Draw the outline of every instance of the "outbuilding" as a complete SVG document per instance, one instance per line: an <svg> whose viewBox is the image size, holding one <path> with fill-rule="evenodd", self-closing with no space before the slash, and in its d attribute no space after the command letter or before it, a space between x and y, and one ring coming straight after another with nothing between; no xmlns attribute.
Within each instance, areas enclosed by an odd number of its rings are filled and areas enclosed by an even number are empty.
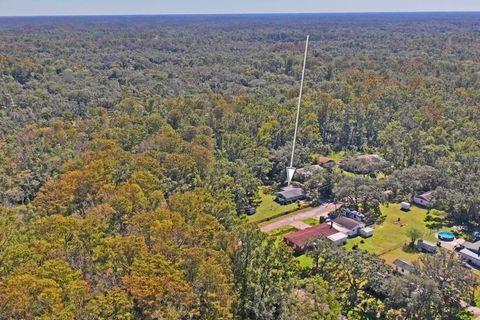
<svg viewBox="0 0 480 320"><path fill-rule="evenodd" d="M367 238L373 236L373 229L369 227L365 227L365 228L360 229L359 233L361 234L359 235L365 238Z"/></svg>
<svg viewBox="0 0 480 320"><path fill-rule="evenodd" d="M323 167L326 168L333 168L336 164L336 162L328 157L320 156L318 159L318 164Z"/></svg>
<svg viewBox="0 0 480 320"><path fill-rule="evenodd" d="M424 252L431 253L435 253L437 249L437 248L436 244L423 240L418 240L417 243L417 248Z"/></svg>
<svg viewBox="0 0 480 320"><path fill-rule="evenodd" d="M334 234L333 234L327 237L327 238L333 242L338 245L342 245L346 243L348 239L348 236L341 232L339 232Z"/></svg>
<svg viewBox="0 0 480 320"><path fill-rule="evenodd" d="M396 271L401 274L406 275L408 275L413 269L414 271L414 265L407 261L400 259L396 259L393 263L395 271Z"/></svg>
<svg viewBox="0 0 480 320"><path fill-rule="evenodd" d="M407 202L401 202L401 209L405 211L409 211L411 207L411 204Z"/></svg>

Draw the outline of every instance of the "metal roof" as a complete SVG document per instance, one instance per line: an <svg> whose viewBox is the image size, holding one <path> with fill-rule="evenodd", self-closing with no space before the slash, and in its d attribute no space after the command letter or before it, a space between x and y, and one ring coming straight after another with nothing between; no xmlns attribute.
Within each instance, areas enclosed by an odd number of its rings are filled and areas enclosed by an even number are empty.
<svg viewBox="0 0 480 320"><path fill-rule="evenodd" d="M463 249L458 252L462 255L464 255L477 260L480 260L480 255L477 254L467 249Z"/></svg>
<svg viewBox="0 0 480 320"><path fill-rule="evenodd" d="M329 224L319 224L319 225L302 230L294 232L284 236L285 239L291 242L300 247L302 247L306 244L308 240L315 238L322 236L327 237L340 232L334 228Z"/></svg>
<svg viewBox="0 0 480 320"><path fill-rule="evenodd" d="M393 263L394 265L403 269L413 269L414 267L414 265L407 261L400 259L395 259Z"/></svg>
<svg viewBox="0 0 480 320"><path fill-rule="evenodd" d="M364 226L365 224L356 220L347 217L341 216L340 216L334 220L334 222L343 227L347 229L351 230L355 228L360 226Z"/></svg>
<svg viewBox="0 0 480 320"><path fill-rule="evenodd" d="M287 199L295 198L300 197L305 195L305 193L302 188L290 187L286 188L285 188L281 191L276 193L278 194L276 195L280 195Z"/></svg>

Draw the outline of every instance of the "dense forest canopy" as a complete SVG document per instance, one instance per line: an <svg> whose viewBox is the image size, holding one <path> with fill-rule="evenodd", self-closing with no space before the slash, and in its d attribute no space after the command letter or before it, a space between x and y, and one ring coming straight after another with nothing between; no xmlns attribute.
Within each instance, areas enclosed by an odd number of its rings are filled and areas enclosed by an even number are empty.
<svg viewBox="0 0 480 320"><path fill-rule="evenodd" d="M337 319L340 313L359 319L462 319L462 305L475 281L461 273L446 284L443 275L432 275L427 265L463 269L459 262L443 254L421 262L409 278L399 278L377 258L363 251L346 252L320 241L309 254L317 262L313 268L301 270L282 241L262 234L237 214L258 203L258 187L284 184L294 128L295 109L305 35L310 33L311 45L308 61L295 167L313 164L317 156L341 152L351 156L374 152L385 159L381 166L359 167L356 177L320 172L304 184L315 198L333 197L367 213L370 221L380 220L379 203L411 199L417 192L436 190L436 209L444 210L452 222L475 228L480 222L480 13L425 14L370 14L1 18L0 23L0 196L0 319ZM414 297L416 290L428 291L431 298L422 302Z"/></svg>

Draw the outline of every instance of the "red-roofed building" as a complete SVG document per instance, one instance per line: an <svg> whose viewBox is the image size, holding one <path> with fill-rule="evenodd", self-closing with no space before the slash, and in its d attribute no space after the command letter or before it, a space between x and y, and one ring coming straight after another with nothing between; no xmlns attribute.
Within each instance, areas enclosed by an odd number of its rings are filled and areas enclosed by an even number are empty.
<svg viewBox="0 0 480 320"><path fill-rule="evenodd" d="M302 252L306 250L306 246L310 240L323 236L338 244L342 244L346 242L347 236L340 232L336 229L330 224L321 224L316 226L311 227L304 230L297 231L284 236L284 240L289 246L293 247L296 252Z"/></svg>
<svg viewBox="0 0 480 320"><path fill-rule="evenodd" d="M323 167L327 168L331 168L335 166L336 165L335 161L327 157L321 156L318 159L318 164Z"/></svg>

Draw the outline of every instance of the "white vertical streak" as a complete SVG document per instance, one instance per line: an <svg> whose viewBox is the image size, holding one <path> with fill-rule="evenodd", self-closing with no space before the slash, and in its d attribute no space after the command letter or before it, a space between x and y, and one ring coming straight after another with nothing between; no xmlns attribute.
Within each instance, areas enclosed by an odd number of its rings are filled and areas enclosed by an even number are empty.
<svg viewBox="0 0 480 320"><path fill-rule="evenodd" d="M302 100L302 96L304 81L305 70L306 64L307 54L309 42L309 35L307 35L305 50L301 80L300 89L298 100L297 109L295 128L293 141L292 146L292 152L291 156L290 167L293 167L294 154L295 150L296 139L297 135L299 119L301 102Z"/></svg>

